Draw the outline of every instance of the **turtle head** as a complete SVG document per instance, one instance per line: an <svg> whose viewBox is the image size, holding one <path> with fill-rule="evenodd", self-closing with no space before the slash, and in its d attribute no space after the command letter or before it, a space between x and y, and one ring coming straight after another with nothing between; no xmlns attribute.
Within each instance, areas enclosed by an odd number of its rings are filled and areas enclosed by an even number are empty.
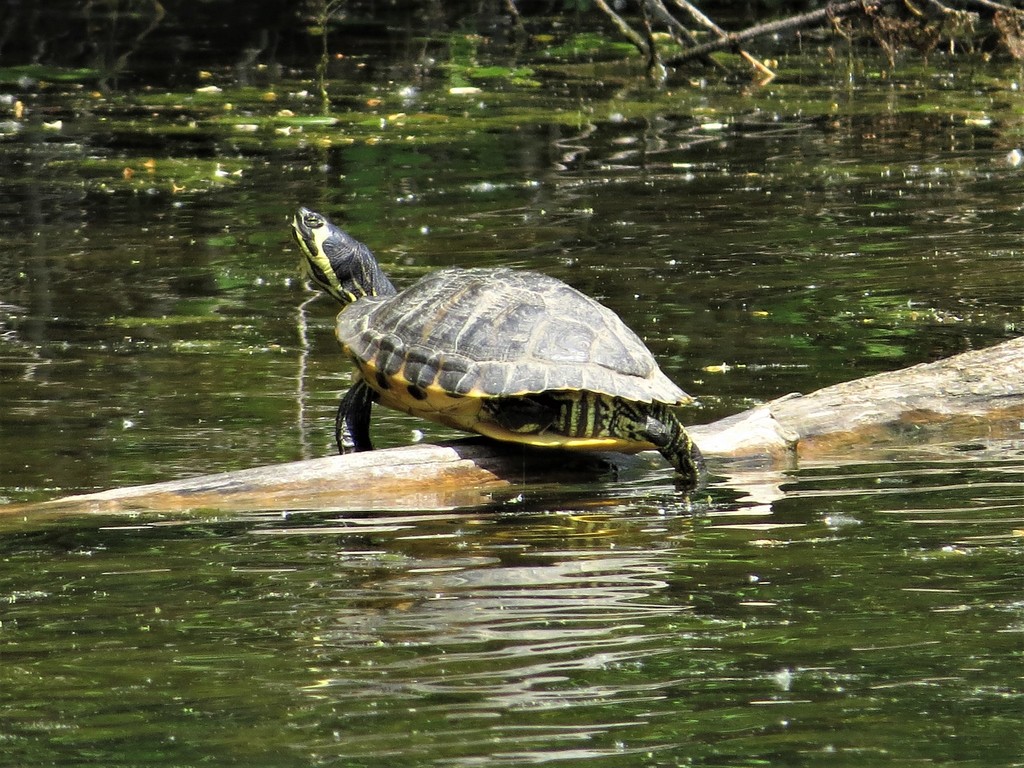
<svg viewBox="0 0 1024 768"><path fill-rule="evenodd" d="M393 295L396 290L381 269L371 251L367 246L351 237L320 214L303 207L298 210L292 222L293 235L303 256L302 270L311 281L343 304L351 303L364 296Z"/></svg>

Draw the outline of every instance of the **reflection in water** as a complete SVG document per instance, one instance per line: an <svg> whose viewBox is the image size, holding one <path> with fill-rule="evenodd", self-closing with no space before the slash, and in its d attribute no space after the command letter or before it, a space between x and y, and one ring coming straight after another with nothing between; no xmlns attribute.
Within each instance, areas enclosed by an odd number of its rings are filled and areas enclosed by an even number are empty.
<svg viewBox="0 0 1024 768"><path fill-rule="evenodd" d="M263 535L331 540L343 530L379 531L376 546L336 551L335 575L321 585L327 612L305 626L314 677L302 686L314 712L298 716L302 728L320 731L317 749L340 760L383 755L429 761L438 750L451 765L499 765L579 759L598 766L660 755L669 760L738 759L757 753L796 759L806 743L816 755L945 754L945 745L907 737L956 700L970 709L1006 711L1001 673L1024 621L1009 561L1023 498L1006 476L1019 479L1021 464L1004 461L936 474L931 465L826 467L793 473L777 498L717 505L695 518L624 506L616 513L487 519L453 514L442 527L416 525L412 517L334 520L324 528L265 529ZM975 755L1019 747L1005 718L982 734ZM899 492L933 508L895 511L891 502ZM975 499L969 524L959 497ZM978 632L992 633L986 649L976 642Z"/></svg>
<svg viewBox="0 0 1024 768"><path fill-rule="evenodd" d="M1008 765L1020 754L1018 664L1024 609L1020 599L1020 540L1024 455L1008 440L997 458L955 462L941 475L934 460L789 470L777 498L737 499L744 491L711 486L712 504L691 513L671 506L672 484L648 483L646 494L598 484L561 492L562 513L545 511L551 495L529 491L515 508L424 514L246 516L238 520L63 522L50 528L27 523L0 546L0 711L0 737L14 764L70 763L87 754L111 754L110 722L122 733L148 734L127 748L130 764L178 765L207 760L266 764L267 755L293 754L296 764L501 766L566 761L592 766L788 764L924 761Z"/></svg>
<svg viewBox="0 0 1024 768"><path fill-rule="evenodd" d="M408 563L402 570L352 589L332 592L332 603L341 606L330 624L318 627L314 641L319 669L329 673L306 688L311 697L337 705L346 702L347 718L337 724L337 756L353 756L381 750L404 754L421 752L420 733L428 729L432 740L464 740L479 727L494 750L524 755L538 749L549 758L619 753L624 747L598 746L610 736L617 738L646 721L625 715L636 707L657 707L672 680L649 680L641 671L654 658L669 652L675 632L664 626L692 606L662 597L674 551L663 546L651 551L590 551L577 539L578 550L528 551L521 545L507 545L514 555L496 548L490 556L452 554ZM380 734L380 720L394 718L395 707L409 707L410 726L407 732ZM527 727L539 711L572 710L572 718ZM586 750L567 745L592 743Z"/></svg>
<svg viewBox="0 0 1024 768"><path fill-rule="evenodd" d="M309 400L307 381L310 351L309 331L306 307L320 296L318 292L298 305L296 312L296 324L299 344L298 359L296 365L296 428L301 449L300 454L300 459L309 459L314 457L311 442L311 427L307 413Z"/></svg>

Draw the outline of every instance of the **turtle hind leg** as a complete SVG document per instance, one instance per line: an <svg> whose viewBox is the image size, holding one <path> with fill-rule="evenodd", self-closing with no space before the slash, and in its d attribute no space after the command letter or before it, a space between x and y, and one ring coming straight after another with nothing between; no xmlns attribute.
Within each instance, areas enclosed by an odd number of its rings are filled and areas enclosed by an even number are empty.
<svg viewBox="0 0 1024 768"><path fill-rule="evenodd" d="M701 452L680 422L666 406L656 404L651 406L637 432L638 437L653 444L656 448L678 471L689 488L697 488L704 482L706 474L705 463Z"/></svg>
<svg viewBox="0 0 1024 768"><path fill-rule="evenodd" d="M350 388L340 400L335 422L335 439L340 454L356 452L373 450L369 429L372 403L376 400L376 394L361 378Z"/></svg>
<svg viewBox="0 0 1024 768"><path fill-rule="evenodd" d="M550 428L560 416L560 402L542 394L517 397L497 398L485 401L483 408L492 420L503 428L515 433L524 434L534 434L541 433Z"/></svg>

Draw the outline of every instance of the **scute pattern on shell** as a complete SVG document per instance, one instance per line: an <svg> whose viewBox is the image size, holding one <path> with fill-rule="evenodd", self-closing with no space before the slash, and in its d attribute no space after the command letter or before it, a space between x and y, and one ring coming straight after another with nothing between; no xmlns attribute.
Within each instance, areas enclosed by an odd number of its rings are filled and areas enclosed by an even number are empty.
<svg viewBox="0 0 1024 768"><path fill-rule="evenodd" d="M435 383L447 392L460 395L505 396L556 390L586 390L639 402L684 403L691 399L661 372L645 344L609 309L560 281L542 274L505 269L446 269L427 276L396 296L363 298L346 308L339 316L336 329L339 340L357 359L373 362L377 370L390 377L401 371L406 380L422 388Z"/></svg>

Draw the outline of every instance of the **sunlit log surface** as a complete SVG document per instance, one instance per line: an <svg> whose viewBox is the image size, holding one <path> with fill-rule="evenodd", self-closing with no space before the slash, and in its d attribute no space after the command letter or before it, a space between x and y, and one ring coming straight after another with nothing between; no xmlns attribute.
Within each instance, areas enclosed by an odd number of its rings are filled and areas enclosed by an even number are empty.
<svg viewBox="0 0 1024 768"><path fill-rule="evenodd" d="M704 453L713 456L778 455L787 439L798 458L836 456L859 445L879 442L925 440L931 432L1006 435L1008 430L1022 436L1021 419L1024 414L1024 336L989 348L968 352L949 358L830 386L807 395L787 395L753 410L710 425L689 428ZM730 430L724 429L730 421L740 421Z"/></svg>
<svg viewBox="0 0 1024 768"><path fill-rule="evenodd" d="M0 515L18 515L149 512L153 513L328 510L436 510L475 506L491 502L494 494L538 483L579 482L594 474L594 460L561 454L553 462L553 453L473 439L442 445L419 445L303 461L68 497L37 504L0 507ZM708 459L711 472L728 465L727 458L742 459L744 465L791 463L807 458L840 457L864 445L932 440L937 434L967 439L989 436L1024 437L1024 337L986 349L828 387L805 396L790 395L713 424L691 427L690 432ZM660 465L662 459L653 453L638 459L601 457L614 463Z"/></svg>

